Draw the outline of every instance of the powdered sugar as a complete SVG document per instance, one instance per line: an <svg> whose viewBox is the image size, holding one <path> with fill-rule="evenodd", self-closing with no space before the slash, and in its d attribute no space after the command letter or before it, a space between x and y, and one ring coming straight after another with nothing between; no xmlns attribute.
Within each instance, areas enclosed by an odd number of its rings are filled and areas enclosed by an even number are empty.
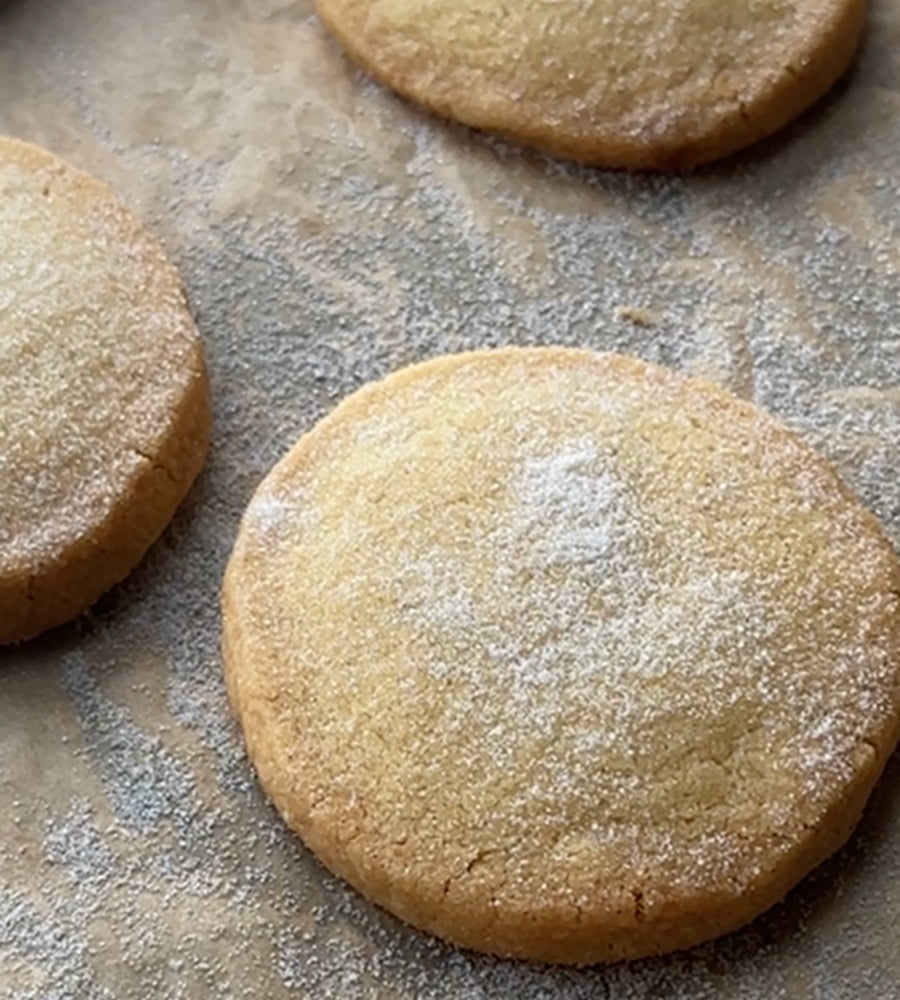
<svg viewBox="0 0 900 1000"><path fill-rule="evenodd" d="M513 485L518 520L509 529L512 534L529 537L534 558L542 564L563 565L595 562L609 556L613 546L624 544L633 525L623 485L605 468L593 474L590 467L597 464L596 446L589 440L573 441L561 450L542 457L525 459L518 482Z"/></svg>
<svg viewBox="0 0 900 1000"><path fill-rule="evenodd" d="M287 684L292 724L277 731L293 760L315 744L315 796L348 795L363 819L405 843L416 828L435 878L458 878L457 843L503 854L502 882L493 893L559 894L559 905L590 906L580 879L609 864L654 894L653 872L665 871L666 885L702 895L721 883L749 885L779 865L786 846L820 823L860 764L857 750L890 716L894 639L883 623L896 612L891 557L816 458L764 418L649 368L564 353L511 351L438 363L395 377L342 408L279 466L272 480L301 492L295 523L315 516L329 531L288 533L274 549L251 508L242 541L243 571L229 581L229 605L249 636L276 642L288 667L271 679L252 653L230 665L251 693L242 711L266 728L270 699L253 701L258 669L265 685ZM470 818L452 835L429 829L445 815ZM384 798L370 791L386 779L409 791ZM280 803L287 813L306 810L301 791ZM859 607L877 592L872 619L859 620Z"/></svg>
<svg viewBox="0 0 900 1000"><path fill-rule="evenodd" d="M900 908L900 770L893 763L850 850L803 884L787 903L740 933L682 956L604 970L543 969L456 952L382 914L313 862L267 805L242 754L220 679L217 597L222 570L247 500L273 462L341 398L369 379L426 356L489 344L562 342L619 350L713 377L777 413L826 453L900 542L900 411L891 393L900 380L897 244L897 5L874 4L864 53L847 85L781 138L716 170L689 177L655 178L580 170L456 128L400 102L349 65L325 36L310 3L69 0L63 4L0 4L4 129L42 143L109 182L148 220L179 262L209 350L219 423L212 460L200 488L136 575L79 626L25 648L4 652L0 774L0 994L18 1000L249 997L361 1000L886 1000L896 989L895 928ZM195 799L184 802L180 777L146 835L129 834L109 807L127 782L112 783L82 742L101 729L124 752L136 730L166 746L168 762L148 756L146 787L159 789L171 779L172 757L192 776ZM80 675L94 684L77 713L61 684L58 656L75 648L84 656Z"/></svg>
<svg viewBox="0 0 900 1000"><path fill-rule="evenodd" d="M153 242L107 188L74 172L50 156L7 141L0 146L0 283L8 294L0 310L0 473L4 486L0 524L0 574L36 574L86 536L102 535L116 508L126 503L142 468L159 457L176 430L179 409L201 375L197 341L178 278Z"/></svg>

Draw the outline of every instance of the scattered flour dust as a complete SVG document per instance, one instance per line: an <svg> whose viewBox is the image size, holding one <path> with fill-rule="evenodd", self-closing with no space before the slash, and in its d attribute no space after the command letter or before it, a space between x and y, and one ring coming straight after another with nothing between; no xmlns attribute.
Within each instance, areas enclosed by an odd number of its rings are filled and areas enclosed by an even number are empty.
<svg viewBox="0 0 900 1000"><path fill-rule="evenodd" d="M565 565L594 562L610 557L612 546L625 544L636 528L636 521L630 510L622 483L608 470L592 473L591 466L596 464L598 457L594 443L587 439L573 442L563 450L543 457L525 459L518 484L513 487L520 518L512 530L533 541L533 557L541 565Z"/></svg>
<svg viewBox="0 0 900 1000"><path fill-rule="evenodd" d="M541 768L510 807L532 828L534 802L544 802L549 823L558 822L553 806L561 794L589 815L597 795L595 760L605 759L603 794L627 811L643 801L646 816L659 809L653 786L658 783L677 785L679 764L664 759L684 728L685 748L706 737L721 759L710 763L729 785L732 802L740 795L739 763L760 753L796 779L810 800L825 801L846 778L862 715L884 711L874 682L862 666L868 657L861 632L833 640L827 685L822 686L819 649L798 623L798 603L778 597L779 572L768 578L757 570L752 539L739 527L733 544L740 557L733 567L718 566L701 554L704 530L686 519L674 529L675 571L654 557L653 525L616 470L615 443L578 439L562 443L545 454L520 453L508 486L510 501L500 521L461 543L398 555L401 620L434 639L422 668L443 687L451 683L454 701L442 708L443 735L473 775L484 757L494 762L488 774L507 774L532 757L535 740L543 747ZM719 833L675 844L660 832L625 824L592 827L592 837L640 843L652 858L680 851L685 884L700 884L742 846ZM643 780L634 754L661 747L653 783ZM481 717L485 730L471 737L471 718ZM795 502L804 504L812 489L801 489ZM744 728L758 744L744 748ZM784 672L785 655L793 658L791 672Z"/></svg>
<svg viewBox="0 0 900 1000"><path fill-rule="evenodd" d="M348 66L327 41L310 3L155 0L145 6L106 0L71 0L63 5L5 4L0 44L6 132L25 130L85 166L118 171L116 187L139 197L182 270L207 351L217 403L216 447L194 499L130 581L83 623L30 647L4 652L0 772L5 836L0 841L0 998L10 1000L461 1000L891 1000L897 995L896 924L900 908L899 771L894 763L855 846L749 928L690 954L607 969L550 970L460 953L399 924L365 903L313 862L259 793L230 716L221 677L217 601L221 576L245 502L274 461L339 400L365 382L426 356L502 344L564 343L632 354L714 378L783 418L828 456L900 544L900 301L897 296L898 117L897 4L873 5L874 26L848 88L782 138L720 170L670 178L595 171L545 159L425 116ZM603 547L603 524L584 525L581 550ZM652 328L618 315L624 305L652 312ZM79 669L59 666L60 648L86 657ZM149 677L140 651L156 651L162 670ZM449 625L455 612L448 604L435 619Z"/></svg>

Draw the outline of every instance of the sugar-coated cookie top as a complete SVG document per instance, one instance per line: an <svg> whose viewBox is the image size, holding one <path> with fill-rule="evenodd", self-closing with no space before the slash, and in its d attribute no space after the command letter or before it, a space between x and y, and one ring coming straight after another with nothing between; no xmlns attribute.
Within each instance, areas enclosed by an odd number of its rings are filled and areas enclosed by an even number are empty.
<svg viewBox="0 0 900 1000"><path fill-rule="evenodd" d="M803 857L806 846L854 787L880 769L896 735L900 694L900 577L894 555L873 521L809 447L765 415L714 387L621 357L551 349L484 352L420 365L359 392L307 435L270 475L248 507L225 587L230 688L264 782L290 820L338 871L385 903L417 892L448 912L482 905L495 911L486 940L517 914L617 912L650 924L675 903L734 899L792 867L799 879L820 857Z"/></svg>
<svg viewBox="0 0 900 1000"><path fill-rule="evenodd" d="M509 4L499 0L316 0L322 18L354 56L390 86L446 115L479 127L494 129L561 154L611 166L682 167L726 154L777 129L823 93L846 67L857 41L865 13L865 0L629 0L520 0Z"/></svg>
<svg viewBox="0 0 900 1000"><path fill-rule="evenodd" d="M105 523L115 506L125 503L141 468L159 457L163 444L181 419L184 403L204 376L201 350L178 276L149 235L106 186L73 169L42 150L8 139L0 139L0 482L0 575L35 572L48 560L63 559L68 546Z"/></svg>

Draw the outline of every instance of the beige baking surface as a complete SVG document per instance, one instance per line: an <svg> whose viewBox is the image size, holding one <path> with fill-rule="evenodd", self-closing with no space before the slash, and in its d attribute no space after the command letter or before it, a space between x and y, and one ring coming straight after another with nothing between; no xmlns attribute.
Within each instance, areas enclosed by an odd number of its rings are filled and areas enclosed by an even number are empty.
<svg viewBox="0 0 900 1000"><path fill-rule="evenodd" d="M25 647L0 651L0 996L20 998L309 998L313 1000L506 1000L898 1000L900 994L900 765L895 757L852 844L749 930L683 956L601 971L549 971L460 954L397 924L326 875L283 828L256 787L226 705L219 664L217 588L241 510L269 464L340 397L370 377L435 353L486 344L560 342L619 349L709 375L779 414L833 460L900 541L900 4L878 0L858 68L836 94L787 133L738 160L687 178L633 177L572 168L441 123L387 94L351 69L314 19L309 0L0 0L0 129L42 144L110 182L150 223L182 269L206 344L216 399L215 449L210 464L175 523L139 569L86 619Z"/></svg>

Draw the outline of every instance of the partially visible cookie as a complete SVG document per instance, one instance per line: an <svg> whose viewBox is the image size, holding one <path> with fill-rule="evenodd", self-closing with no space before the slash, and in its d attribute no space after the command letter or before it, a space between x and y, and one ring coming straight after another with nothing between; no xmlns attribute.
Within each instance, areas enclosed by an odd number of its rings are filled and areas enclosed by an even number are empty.
<svg viewBox="0 0 900 1000"><path fill-rule="evenodd" d="M35 146L0 137L0 644L23 640L74 617L132 569L163 530L204 462L210 429L209 392L201 345L177 274L158 245L109 188Z"/></svg>
<svg viewBox="0 0 900 1000"><path fill-rule="evenodd" d="M683 948L736 928L769 906L848 837L897 739L900 722L900 569L878 525L809 446L763 413L714 386L624 357L564 349L509 349L447 357L407 369L355 393L297 443L260 486L245 515L224 582L224 658L229 691L260 779L287 821L330 868L400 918L461 945L502 955L569 963L594 963Z"/></svg>
<svg viewBox="0 0 900 1000"><path fill-rule="evenodd" d="M673 2L602 0L520 0L513 3L491 0L315 0L321 19L359 63L390 87L442 115L479 128L496 131L554 154L602 166L663 169L685 168L729 154L778 130L825 93L846 69L857 46L866 13L866 0L680 0Z"/></svg>

